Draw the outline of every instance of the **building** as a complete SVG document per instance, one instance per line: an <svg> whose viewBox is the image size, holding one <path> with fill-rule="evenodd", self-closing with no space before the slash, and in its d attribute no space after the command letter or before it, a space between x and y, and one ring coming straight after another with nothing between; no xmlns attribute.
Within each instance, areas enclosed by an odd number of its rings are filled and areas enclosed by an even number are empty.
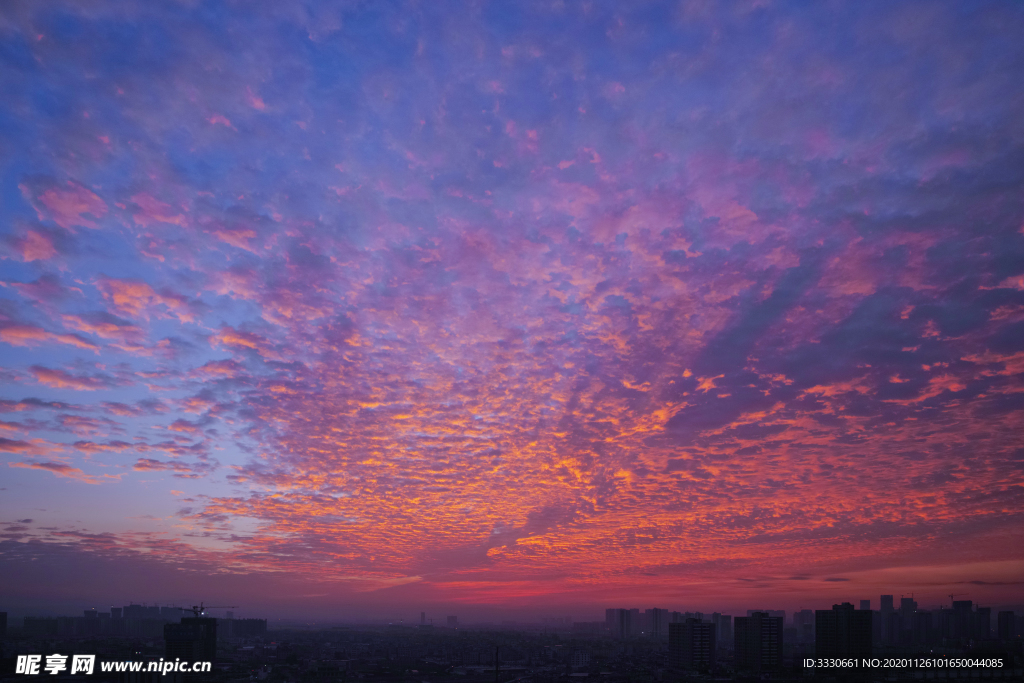
<svg viewBox="0 0 1024 683"><path fill-rule="evenodd" d="M7 612L0 612L0 638L4 638L6 636L7 622Z"/></svg>
<svg viewBox="0 0 1024 683"><path fill-rule="evenodd" d="M793 613L793 622L797 635L797 642L808 644L814 642L814 612L809 609L803 609Z"/></svg>
<svg viewBox="0 0 1024 683"><path fill-rule="evenodd" d="M764 612L754 612L748 617L735 617L734 623L735 661L738 669L757 672L777 670L782 664L783 640L783 617L772 616Z"/></svg>
<svg viewBox="0 0 1024 683"><path fill-rule="evenodd" d="M784 610L781 610L755 609L757 610L747 610L747 617L752 616L756 612L760 612L772 617L781 617L785 623L786 613Z"/></svg>
<svg viewBox="0 0 1024 683"><path fill-rule="evenodd" d="M164 624L165 659L169 661L179 658L184 661L214 661L216 657L217 643L217 620L213 618L199 617L182 618L179 624Z"/></svg>
<svg viewBox="0 0 1024 683"><path fill-rule="evenodd" d="M56 637L58 634L58 621L56 618L34 617L25 617L23 623L23 630L24 634L34 637Z"/></svg>
<svg viewBox="0 0 1024 683"><path fill-rule="evenodd" d="M640 608L635 607L630 610L630 630L627 635L634 638L643 635L643 622L640 617Z"/></svg>
<svg viewBox="0 0 1024 683"><path fill-rule="evenodd" d="M881 595L879 615L880 619L879 628L879 641L886 644L891 644L898 641L899 634L898 617L894 619L892 615L895 614L894 603L894 597L891 595Z"/></svg>
<svg viewBox="0 0 1024 683"><path fill-rule="evenodd" d="M979 640L986 640L992 638L991 627L991 608L978 606L975 612L974 627L972 637Z"/></svg>
<svg viewBox="0 0 1024 683"><path fill-rule="evenodd" d="M671 664L674 668L695 671L708 671L714 668L717 645L715 624L693 618L689 618L683 623L669 624L669 651Z"/></svg>
<svg viewBox="0 0 1024 683"><path fill-rule="evenodd" d="M458 620L457 616L447 616L446 621L448 628L458 628Z"/></svg>
<svg viewBox="0 0 1024 683"><path fill-rule="evenodd" d="M953 609L952 614L952 629L951 637L955 639L961 639L965 640L971 638L972 634L974 617L972 607L974 603L970 600L964 600L960 601L953 601L952 605Z"/></svg>
<svg viewBox="0 0 1024 683"><path fill-rule="evenodd" d="M712 613L712 623L714 624L716 633L716 639L719 646L731 647L733 639L732 626L732 616L718 613Z"/></svg>
<svg viewBox="0 0 1024 683"><path fill-rule="evenodd" d="M872 612L868 610L855 610L852 604L844 602L840 605L833 605L832 610L817 610L815 614L815 654L820 658L870 657L872 650Z"/></svg>
<svg viewBox="0 0 1024 683"><path fill-rule="evenodd" d="M647 634L656 639L663 640L668 638L669 615L669 611L665 609L654 608L646 610L645 617Z"/></svg>
<svg viewBox="0 0 1024 683"><path fill-rule="evenodd" d="M870 611L871 609L870 603L871 603L870 599L861 599L860 602L860 610L865 610Z"/></svg>
<svg viewBox="0 0 1024 683"><path fill-rule="evenodd" d="M1000 611L997 615L997 635L1000 640L1005 642L1013 640L1017 637L1015 613L1012 611Z"/></svg>
<svg viewBox="0 0 1024 683"><path fill-rule="evenodd" d="M600 634L605 632L607 628L607 624L604 622L599 621L595 622L574 622L571 629L573 633L588 634Z"/></svg>
<svg viewBox="0 0 1024 683"><path fill-rule="evenodd" d="M257 637L265 635L267 630L267 621L264 619L249 618L245 619L226 619L221 621L218 625L220 629L219 635L223 635L224 637L245 638Z"/></svg>
<svg viewBox="0 0 1024 683"><path fill-rule="evenodd" d="M606 624L613 638L618 639L623 639L631 637L634 629L632 619L632 610L617 608L606 609Z"/></svg>
<svg viewBox="0 0 1024 683"><path fill-rule="evenodd" d="M590 653L582 650L577 650L573 652L571 659L571 666L574 668L581 668L589 666L591 657L590 658Z"/></svg>
<svg viewBox="0 0 1024 683"><path fill-rule="evenodd" d="M918 611L912 616L911 631L911 643L922 646L931 645L933 641L932 634L933 630L932 625L932 613L928 611Z"/></svg>

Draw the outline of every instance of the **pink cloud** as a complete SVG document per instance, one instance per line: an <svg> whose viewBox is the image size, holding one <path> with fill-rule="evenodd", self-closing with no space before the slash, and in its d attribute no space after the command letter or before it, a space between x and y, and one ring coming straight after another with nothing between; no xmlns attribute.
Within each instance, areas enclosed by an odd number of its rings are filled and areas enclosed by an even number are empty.
<svg viewBox="0 0 1024 683"><path fill-rule="evenodd" d="M62 370L48 368L40 366L33 366L28 369L38 382L52 388L88 391L110 388L112 384L104 378L81 375L73 375Z"/></svg>
<svg viewBox="0 0 1024 683"><path fill-rule="evenodd" d="M117 313L136 318L149 318L151 313L159 312L158 306L163 305L171 315L183 322L195 322L195 313L189 300L185 297L167 290L156 291L148 284L140 280L126 279L118 279L101 277L97 285L104 297Z"/></svg>
<svg viewBox="0 0 1024 683"><path fill-rule="evenodd" d="M262 111L266 109L266 105L262 99L257 95L254 92L250 86L246 88L247 97L246 99L249 106L257 110Z"/></svg>
<svg viewBox="0 0 1024 683"><path fill-rule="evenodd" d="M185 216L179 213L175 213L170 205L159 201L147 193L138 193L130 198L138 209L132 213L132 218L137 224L148 227L154 224L161 223L185 227L187 224Z"/></svg>
<svg viewBox="0 0 1024 683"><path fill-rule="evenodd" d="M251 243L257 236L255 231L249 228L240 227L232 228L223 227L212 232L221 241L234 246L254 253L258 253Z"/></svg>
<svg viewBox="0 0 1024 683"><path fill-rule="evenodd" d="M27 262L49 259L57 255L53 240L47 235L38 231L32 230L28 230L23 238L17 240L15 245L21 255L23 260Z"/></svg>
<svg viewBox="0 0 1024 683"><path fill-rule="evenodd" d="M210 124L215 125L222 125L231 129L236 130L229 119L221 114L215 114L207 119Z"/></svg>
<svg viewBox="0 0 1024 683"><path fill-rule="evenodd" d="M55 342L89 350L98 353L100 348L91 342L76 335L66 334L55 334L35 326L20 324L13 324L0 327L0 341L17 346L32 346L45 343Z"/></svg>
<svg viewBox="0 0 1024 683"><path fill-rule="evenodd" d="M83 186L72 181L68 181L66 187L54 186L47 189L37 196L31 197L29 188L23 184L21 190L28 195L35 206L40 220L50 219L63 228L73 231L76 226L95 229L100 226L96 221L107 214L107 205L94 193Z"/></svg>
<svg viewBox="0 0 1024 683"><path fill-rule="evenodd" d="M186 479L196 479L205 476L214 469L213 467L204 463L198 463L190 464L178 461L162 461L146 458L139 458L133 467L134 471L145 472L154 472L169 471L173 472L175 477Z"/></svg>
<svg viewBox="0 0 1024 683"><path fill-rule="evenodd" d="M79 468L73 467L64 463L49 461L38 462L31 461L27 462L8 462L9 467L39 470L49 472L60 477L72 479L89 484L101 484L104 480L111 481L119 480L122 475L112 475L106 474L99 477L87 474Z"/></svg>
<svg viewBox="0 0 1024 683"><path fill-rule="evenodd" d="M218 361L210 361L192 371L193 376L208 378L227 377L233 377L245 371L244 368L238 363L232 360L220 360Z"/></svg>
<svg viewBox="0 0 1024 683"><path fill-rule="evenodd" d="M36 448L33 444L25 441L8 439L0 437L0 451L14 453L26 453L35 452Z"/></svg>
<svg viewBox="0 0 1024 683"><path fill-rule="evenodd" d="M105 313L100 314L70 315L61 316L64 324L79 331L94 334L104 339L115 340L122 343L137 342L143 333L139 327Z"/></svg>

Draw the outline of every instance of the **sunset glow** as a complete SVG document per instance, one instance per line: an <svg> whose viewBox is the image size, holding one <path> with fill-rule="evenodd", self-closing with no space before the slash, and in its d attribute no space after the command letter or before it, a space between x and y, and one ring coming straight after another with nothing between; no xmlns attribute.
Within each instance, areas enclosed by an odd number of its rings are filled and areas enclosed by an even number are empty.
<svg viewBox="0 0 1024 683"><path fill-rule="evenodd" d="M985 603L1024 602L1024 4L1010 3L720 3L469 3L459 12L444 3L230 4L13 2L0 9L0 270L0 456L0 578L15 605L221 597L276 614L418 614L421 604L552 613L627 605L709 608L769 599L786 609L902 592L934 605L959 592Z"/></svg>

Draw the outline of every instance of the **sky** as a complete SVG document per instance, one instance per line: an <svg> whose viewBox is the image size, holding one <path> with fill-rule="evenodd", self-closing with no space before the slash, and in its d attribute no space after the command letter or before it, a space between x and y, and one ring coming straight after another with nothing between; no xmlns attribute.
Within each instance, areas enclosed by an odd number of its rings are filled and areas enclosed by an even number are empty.
<svg viewBox="0 0 1024 683"><path fill-rule="evenodd" d="M134 602L239 604L238 616L418 618L419 613L602 616L605 606L705 610L828 608L833 602L913 593L923 605L948 604L950 593L987 605L1024 604L1024 4L1016 2L283 2L12 2L0 8L0 584L11 613L62 613Z"/></svg>

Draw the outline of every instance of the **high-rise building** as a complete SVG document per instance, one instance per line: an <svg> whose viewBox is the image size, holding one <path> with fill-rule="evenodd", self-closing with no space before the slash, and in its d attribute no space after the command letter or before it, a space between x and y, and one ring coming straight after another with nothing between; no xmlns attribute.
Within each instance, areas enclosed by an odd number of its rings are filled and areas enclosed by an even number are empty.
<svg viewBox="0 0 1024 683"><path fill-rule="evenodd" d="M668 638L669 612L665 609L654 608L646 610L645 619L648 635L653 638L663 640Z"/></svg>
<svg viewBox="0 0 1024 683"><path fill-rule="evenodd" d="M972 636L973 626L973 612L972 607L974 603L970 600L964 600L960 601L953 601L952 605L953 609L952 620L952 637L955 639L968 639Z"/></svg>
<svg viewBox="0 0 1024 683"><path fill-rule="evenodd" d="M0 638L4 638L6 636L7 622L7 612L0 612Z"/></svg>
<svg viewBox="0 0 1024 683"><path fill-rule="evenodd" d="M630 629L628 633L628 637L637 637L643 634L644 626L641 618L641 614L639 608L633 608L628 610L630 615L629 619L630 623Z"/></svg>
<svg viewBox="0 0 1024 683"><path fill-rule="evenodd" d="M892 595L880 595L880 639L882 643L889 644L898 642L899 634L898 619L894 620L891 616L895 613L894 604L894 599Z"/></svg>
<svg viewBox="0 0 1024 683"><path fill-rule="evenodd" d="M127 619L138 619L145 618L147 610L143 605L130 604L123 607L123 616Z"/></svg>
<svg viewBox="0 0 1024 683"><path fill-rule="evenodd" d="M975 639L986 640L992 638L991 627L991 608L977 606L975 613L973 636Z"/></svg>
<svg viewBox="0 0 1024 683"><path fill-rule="evenodd" d="M913 641L913 634L918 605L912 596L908 598L901 595L899 608L894 617L890 615L890 626L888 630L890 634L890 644L910 645Z"/></svg>
<svg viewBox="0 0 1024 683"><path fill-rule="evenodd" d="M867 657L871 655L872 641L872 612L868 610L855 610L851 603L843 603L839 605L833 605L832 610L817 610L815 614L815 650L817 658L825 658Z"/></svg>
<svg viewBox="0 0 1024 683"><path fill-rule="evenodd" d="M941 608L934 613L936 632L940 638L952 638L954 629L954 614L952 609Z"/></svg>
<svg viewBox="0 0 1024 683"><path fill-rule="evenodd" d="M169 661L179 658L184 661L214 661L216 657L217 641L217 620L213 618L199 617L185 617L177 624L172 623L164 625L165 659Z"/></svg>
<svg viewBox="0 0 1024 683"><path fill-rule="evenodd" d="M911 631L911 643L923 646L932 644L932 613L928 611L918 611L912 616Z"/></svg>
<svg viewBox="0 0 1024 683"><path fill-rule="evenodd" d="M716 640L719 645L729 647L732 645L733 638L732 629L732 616L717 613L713 613L712 618L712 622L715 626L716 634Z"/></svg>
<svg viewBox="0 0 1024 683"><path fill-rule="evenodd" d="M903 641L904 628L902 615L899 611L896 611L884 614L882 627L883 637L883 642L890 645L899 644Z"/></svg>
<svg viewBox="0 0 1024 683"><path fill-rule="evenodd" d="M748 617L734 617L734 628L735 658L737 667L743 670L758 672L778 669L782 662L783 640L783 621L781 617L772 616L764 612L754 612Z"/></svg>
<svg viewBox="0 0 1024 683"><path fill-rule="evenodd" d="M747 617L752 616L756 612L760 612L768 615L772 617L778 617L783 619L783 622L785 622L786 612L783 610L775 610L759 609L755 610L751 609L752 610L747 610Z"/></svg>
<svg viewBox="0 0 1024 683"><path fill-rule="evenodd" d="M706 671L711 669L715 666L716 643L716 630L714 624L689 617L684 623L669 624L669 649L671 662L675 668L699 671Z"/></svg>
<svg viewBox="0 0 1024 683"><path fill-rule="evenodd" d="M1015 613L1012 611L1000 611L997 615L997 635L1000 640L1004 642L1014 640L1017 634L1016 629L1016 624Z"/></svg>
<svg viewBox="0 0 1024 683"><path fill-rule="evenodd" d="M425 612L421 612L421 616L420 625L426 625L426 619Z"/></svg>
<svg viewBox="0 0 1024 683"><path fill-rule="evenodd" d="M613 638L618 639L623 639L631 637L633 632L632 610L619 608L606 609L606 623Z"/></svg>
<svg viewBox="0 0 1024 683"><path fill-rule="evenodd" d="M814 612L809 609L802 609L793 613L793 622L797 635L797 639L799 643L814 643Z"/></svg>

